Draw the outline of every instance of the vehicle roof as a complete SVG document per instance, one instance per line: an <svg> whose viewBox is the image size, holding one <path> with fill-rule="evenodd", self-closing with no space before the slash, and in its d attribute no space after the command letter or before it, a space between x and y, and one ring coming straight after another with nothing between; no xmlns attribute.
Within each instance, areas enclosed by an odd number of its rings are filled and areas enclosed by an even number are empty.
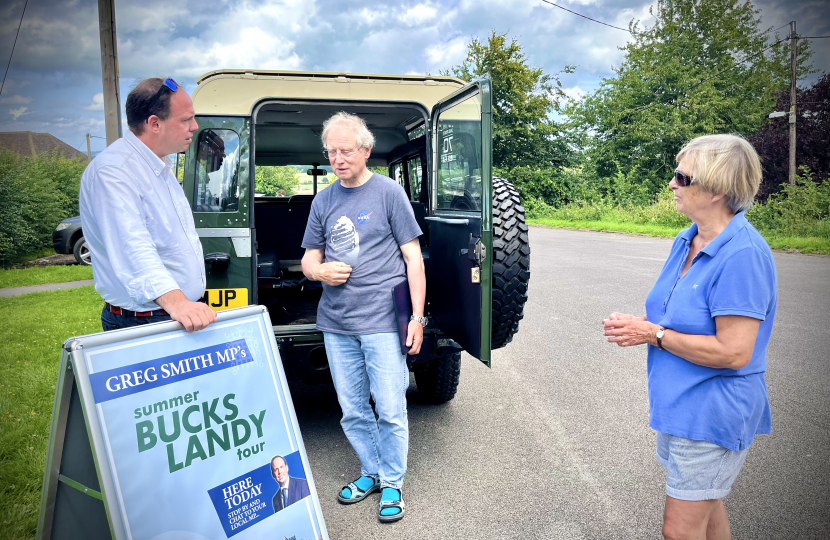
<svg viewBox="0 0 830 540"><path fill-rule="evenodd" d="M362 74L326 72L227 69L209 72L196 79L197 87L192 96L196 114L235 115L250 115L257 103L266 98L353 100L368 101L401 101L421 103L428 111L441 100L465 84L461 79L444 76Z"/></svg>

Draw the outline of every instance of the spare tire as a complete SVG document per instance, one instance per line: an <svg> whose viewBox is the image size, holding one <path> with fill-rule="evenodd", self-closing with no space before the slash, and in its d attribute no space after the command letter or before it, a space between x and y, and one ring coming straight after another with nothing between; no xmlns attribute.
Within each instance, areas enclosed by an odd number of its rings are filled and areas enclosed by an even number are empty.
<svg viewBox="0 0 830 540"><path fill-rule="evenodd" d="M510 182L502 178L493 177L493 258L491 348L498 349L510 342L518 329L519 321L523 318L530 275L530 249L524 208L521 206L519 194Z"/></svg>

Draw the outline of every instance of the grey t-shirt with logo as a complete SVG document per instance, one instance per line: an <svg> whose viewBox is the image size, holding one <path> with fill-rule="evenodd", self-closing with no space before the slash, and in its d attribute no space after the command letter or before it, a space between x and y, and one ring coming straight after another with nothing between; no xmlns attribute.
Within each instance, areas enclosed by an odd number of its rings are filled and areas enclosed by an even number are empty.
<svg viewBox="0 0 830 540"><path fill-rule="evenodd" d="M375 173L363 185L353 188L345 188L338 180L316 195L313 201L302 244L305 249L325 249L325 262L339 261L351 265L352 271L347 281L339 286L323 285L324 292L318 307L317 328L322 331L348 335L370 334L397 331L392 291L393 287L406 279L406 269L400 247L422 234L405 191L400 185L390 178Z"/></svg>

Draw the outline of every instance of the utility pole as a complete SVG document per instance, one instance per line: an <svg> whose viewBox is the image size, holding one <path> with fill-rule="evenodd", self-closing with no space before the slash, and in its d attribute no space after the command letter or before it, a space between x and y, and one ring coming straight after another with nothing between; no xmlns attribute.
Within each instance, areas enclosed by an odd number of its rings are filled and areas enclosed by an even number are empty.
<svg viewBox="0 0 830 540"><path fill-rule="evenodd" d="M91 155L90 136L89 132L86 135L86 143L88 159L91 161L92 160Z"/></svg>
<svg viewBox="0 0 830 540"><path fill-rule="evenodd" d="M100 41L106 136L107 145L111 144L121 137L122 133L120 110L119 72L116 37L116 24L114 6L114 0L98 0Z"/></svg>
<svg viewBox="0 0 830 540"><path fill-rule="evenodd" d="M797 45L796 22L791 20L790 25L791 49L791 74L790 97L789 128L789 181L790 185L795 185L796 165L796 93L797 71Z"/></svg>

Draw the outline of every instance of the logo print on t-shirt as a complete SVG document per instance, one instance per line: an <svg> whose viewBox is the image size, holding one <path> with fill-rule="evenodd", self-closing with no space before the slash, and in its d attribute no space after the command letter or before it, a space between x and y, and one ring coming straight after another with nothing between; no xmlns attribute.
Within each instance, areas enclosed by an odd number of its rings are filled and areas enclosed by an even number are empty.
<svg viewBox="0 0 830 540"><path fill-rule="evenodd" d="M363 211L358 214L357 218L358 224L364 224L368 222L372 213L373 212L369 212Z"/></svg>
<svg viewBox="0 0 830 540"><path fill-rule="evenodd" d="M341 216L331 228L329 232L329 244L334 252L338 257L340 261L353 266L357 265L359 252L359 236L353 222L347 216Z"/></svg>

